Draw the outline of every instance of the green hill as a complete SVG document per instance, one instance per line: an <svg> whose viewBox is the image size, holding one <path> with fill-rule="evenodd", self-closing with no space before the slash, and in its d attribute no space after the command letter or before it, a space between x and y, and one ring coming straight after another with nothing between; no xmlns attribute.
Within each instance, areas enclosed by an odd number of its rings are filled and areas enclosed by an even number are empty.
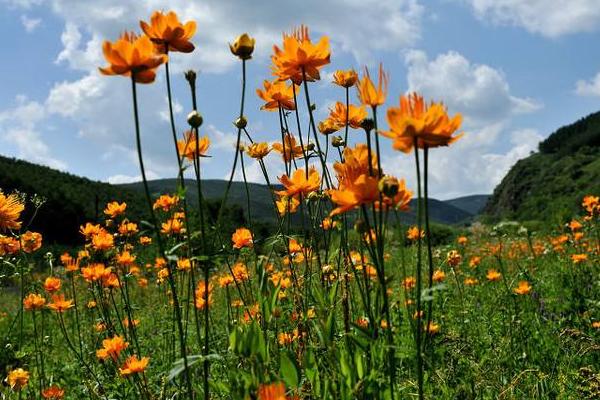
<svg viewBox="0 0 600 400"><path fill-rule="evenodd" d="M478 215L485 206L490 198L490 195L471 195L443 201L447 204L451 205L464 211L472 215Z"/></svg>
<svg viewBox="0 0 600 400"><path fill-rule="evenodd" d="M553 223L562 223L579 211L581 200L586 194L600 194L600 111L586 117L570 125L560 128L539 145L539 152L517 162L497 187L483 211L487 218L494 220L506 219L525 220L541 220Z"/></svg>

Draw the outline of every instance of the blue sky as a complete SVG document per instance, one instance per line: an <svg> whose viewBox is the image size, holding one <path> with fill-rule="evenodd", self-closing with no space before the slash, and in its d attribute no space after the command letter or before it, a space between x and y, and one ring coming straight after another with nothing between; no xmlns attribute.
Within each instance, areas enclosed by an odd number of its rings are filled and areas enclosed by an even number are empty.
<svg viewBox="0 0 600 400"><path fill-rule="evenodd" d="M301 23L309 25L314 40L326 33L332 42L332 64L324 68L322 80L310 86L312 100L317 104L317 118L322 119L335 101L343 99L343 90L330 84L332 72L339 68L375 67L381 61L391 77L387 106L396 105L400 94L416 89L429 98L445 101L451 113L463 113L465 137L449 149L435 149L431 157L431 194L441 199L470 194L491 192L510 166L536 149L539 141L561 126L600 109L600 8L595 0L571 0L567 8L561 0L347 0L290 2L247 1L71 0L0 0L0 28L3 32L5 55L0 66L0 154L40 163L97 180L116 182L134 181L139 175L134 145L130 87L126 78L100 76L96 68L105 64L100 50L103 39L114 40L123 29L138 29L138 20L148 19L153 9L176 10L183 20L196 19L199 28L194 39L197 49L191 55L175 54L172 59L178 130L183 131L191 103L182 72L191 68L200 71L198 82L200 110L204 117L203 133L212 139L211 158L205 161L204 177L225 178L231 165L235 132L232 122L236 117L240 91L240 64L229 52L227 43L246 30L258 40L255 56L248 66L248 127L256 141L274 141L278 136L277 114L258 111L261 103L254 90L266 79L270 79L269 61L272 45L280 43L282 33ZM167 120L164 70L160 69L156 83L140 87L143 141L151 177L172 177L175 173L175 158ZM393 151L384 138L383 169L406 180L414 187L413 158ZM267 163L272 179L283 171L280 158L270 154ZM248 176L255 181L263 181L258 168L250 161ZM361 132L352 132L352 141L362 140ZM382 111L380 124L386 126Z"/></svg>

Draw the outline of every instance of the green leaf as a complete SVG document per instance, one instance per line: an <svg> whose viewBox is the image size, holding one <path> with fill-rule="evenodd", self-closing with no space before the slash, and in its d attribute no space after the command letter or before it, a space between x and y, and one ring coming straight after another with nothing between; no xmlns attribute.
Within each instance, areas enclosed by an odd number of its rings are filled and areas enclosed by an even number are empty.
<svg viewBox="0 0 600 400"><path fill-rule="evenodd" d="M191 355L186 357L187 361L188 367L189 368L196 364L200 362L209 361L219 361L223 359L220 355L213 353L214 354L202 355ZM185 366L184 359L180 358L173 363L173 366L168 375L168 380L171 382L185 370Z"/></svg>
<svg viewBox="0 0 600 400"><path fill-rule="evenodd" d="M284 381L289 387L296 388L298 387L300 379L300 374L298 365L295 359L284 352L281 354L280 365L280 369L281 375Z"/></svg>

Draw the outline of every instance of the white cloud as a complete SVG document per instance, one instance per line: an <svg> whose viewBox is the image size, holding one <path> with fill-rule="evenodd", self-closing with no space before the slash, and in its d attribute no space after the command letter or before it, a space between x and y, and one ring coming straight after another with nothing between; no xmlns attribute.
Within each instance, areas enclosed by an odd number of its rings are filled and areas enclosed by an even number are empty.
<svg viewBox="0 0 600 400"><path fill-rule="evenodd" d="M536 149L541 137L537 131L530 129L512 129L514 116L538 110L541 106L537 101L513 95L505 76L501 71L487 65L474 64L457 52L443 53L430 61L423 51L409 51L406 56L408 90L420 92L425 98L445 102L451 114L460 113L465 117L461 130L465 131L465 136L449 148L431 149L430 154L430 192L435 197L443 199L477 193L490 193L514 163ZM405 177L410 188L416 189L414 173L414 155L397 154L382 157L384 169Z"/></svg>
<svg viewBox="0 0 600 400"><path fill-rule="evenodd" d="M160 119L166 122L170 121L169 109L168 104L168 96L165 96L164 101L164 105L163 109L159 112ZM175 116L183 111L183 107L182 104L177 101L177 99L173 99L172 104L174 117Z"/></svg>
<svg viewBox="0 0 600 400"><path fill-rule="evenodd" d="M527 31L547 37L553 38L569 34L597 31L600 27L600 8L597 0L571 0L567 1L561 0L457 0L470 4L475 14L482 19L488 19L497 24L524 27Z"/></svg>
<svg viewBox="0 0 600 400"><path fill-rule="evenodd" d="M575 91L577 95L584 96L600 96L600 71L592 79L588 80L577 80L576 85Z"/></svg>
<svg viewBox="0 0 600 400"><path fill-rule="evenodd" d="M20 18L23 25L27 33L31 33L35 31L39 26L42 21L40 18L31 18L24 14L20 16Z"/></svg>
<svg viewBox="0 0 600 400"><path fill-rule="evenodd" d="M434 60L429 60L425 52L418 50L412 50L407 53L405 60L408 70L407 78L409 91L416 91L429 98L445 102L451 112L462 112L469 124L481 126L501 121L515 114L532 112L542 107L539 103L531 99L517 97L511 94L509 85L503 73L487 65L472 63L459 53L452 51L438 55Z"/></svg>
<svg viewBox="0 0 600 400"><path fill-rule="evenodd" d="M0 141L5 142L8 146L13 146L18 157L26 159L30 161L43 164L55 168L63 170L67 169L67 164L59 159L53 157L51 150L40 133L39 125L46 117L46 111L43 105L34 101L29 101L24 95L17 97L17 105L13 108L0 112Z"/></svg>

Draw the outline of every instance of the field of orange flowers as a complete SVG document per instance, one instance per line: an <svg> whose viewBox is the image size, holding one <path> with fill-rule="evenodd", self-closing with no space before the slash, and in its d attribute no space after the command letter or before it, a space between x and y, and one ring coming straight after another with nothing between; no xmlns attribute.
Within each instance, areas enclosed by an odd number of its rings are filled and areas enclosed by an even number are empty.
<svg viewBox="0 0 600 400"><path fill-rule="evenodd" d="M491 227L476 223L450 245L432 246L428 202L429 151L441 151L460 138L461 115L449 116L442 102L427 101L416 93L400 96L400 103L386 105L388 76L381 65L377 73L336 70L333 83L340 87L340 98L324 121L315 121L311 84L320 79L320 69L331 62L328 37L313 41L304 25L283 36L283 44L272 48L272 77L256 90L266 117L279 120L281 139L277 144L254 141L250 122L244 116L247 64L251 61L255 40L244 33L229 46L242 71L240 112L235 118L237 144L229 182L251 162L257 162L270 189L278 224L274 236L258 237L251 221L229 233L221 224L230 186L225 191L219 213L213 220L206 214L201 191L204 157L210 156L210 139L200 134L204 118L196 107L196 72L185 73L190 90L188 131L177 132L172 103L169 59L194 51L195 21L181 23L175 13L154 12L149 22L140 22L142 34L128 33L102 46L107 65L99 69L102 74L126 77L131 87L136 144L148 208L146 221L130 221L126 204L114 201L104 207L105 220L81 226L82 247L60 254L45 253L41 234L27 230L30 222L21 219L25 208L41 206L18 193L0 193L0 364L0 399L91 399L488 399L567 399L600 397L600 200L592 194L582 199L582 211L567 225L532 231L514 222ZM153 83L160 68L165 72L171 119L172 138L179 174L179 191L151 197L146 180L136 85ZM416 188L408 189L403 179L387 174L381 162L381 148L389 146L415 159ZM193 174L199 189L200 207L187 203L184 174ZM417 221L412 227L401 222L412 197L417 197ZM264 158L279 157L286 173L270 177ZM348 132L365 139L350 146ZM380 123L384 106L387 125ZM356 92L358 104L349 102Z"/></svg>

